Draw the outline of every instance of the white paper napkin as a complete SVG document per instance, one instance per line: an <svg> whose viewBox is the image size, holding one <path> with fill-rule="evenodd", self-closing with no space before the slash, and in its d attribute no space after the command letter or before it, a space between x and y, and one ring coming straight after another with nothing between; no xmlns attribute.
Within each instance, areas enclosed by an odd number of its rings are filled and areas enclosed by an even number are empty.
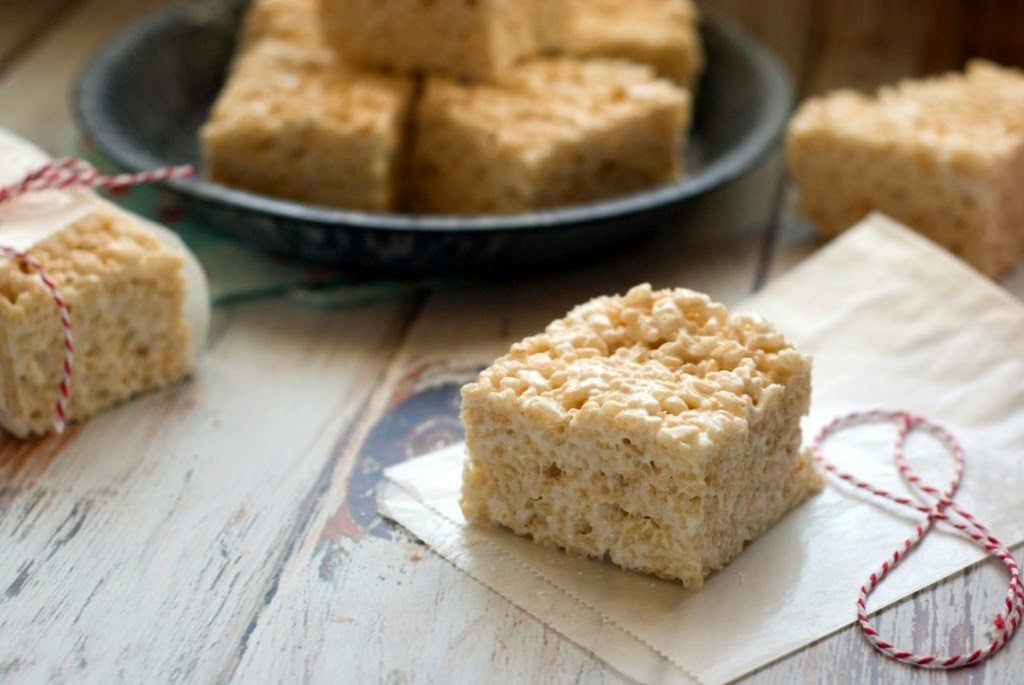
<svg viewBox="0 0 1024 685"><path fill-rule="evenodd" d="M912 518L832 484L785 518L697 591L547 549L499 529L467 526L458 507L463 449L461 445L388 469L380 500L381 509L454 564L627 675L642 682L724 682L741 676L853 622L857 587L912 529ZM762 313L815 360L813 405L804 435L839 413L878 406L911 410L943 422L962 439L968 452L965 482L957 499L1011 545L1024 541L1024 309L1018 301L938 247L885 217L875 214L738 309ZM949 533L934 534L875 593L870 608L880 609L983 558L976 548ZM830 456L872 482L901 489L889 455L892 433L880 427L850 431L828 445ZM937 446L914 438L910 460L939 483L947 481L951 463Z"/></svg>

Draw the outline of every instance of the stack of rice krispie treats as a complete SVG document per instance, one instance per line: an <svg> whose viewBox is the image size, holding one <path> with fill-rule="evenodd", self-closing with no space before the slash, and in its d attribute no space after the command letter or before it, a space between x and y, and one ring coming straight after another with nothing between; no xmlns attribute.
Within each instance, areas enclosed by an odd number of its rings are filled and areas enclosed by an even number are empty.
<svg viewBox="0 0 1024 685"><path fill-rule="evenodd" d="M228 78L201 134L206 174L213 179L253 192L320 205L381 212L402 210L446 214L504 213L556 207L615 196L668 182L682 175L682 152L690 122L691 93L704 61L697 28L698 14L690 0L438 0L254 0L248 9Z"/></svg>

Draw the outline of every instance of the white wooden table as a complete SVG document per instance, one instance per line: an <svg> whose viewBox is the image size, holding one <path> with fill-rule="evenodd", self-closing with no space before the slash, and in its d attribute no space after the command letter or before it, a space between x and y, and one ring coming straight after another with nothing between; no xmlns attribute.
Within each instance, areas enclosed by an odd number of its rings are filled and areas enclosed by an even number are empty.
<svg viewBox="0 0 1024 685"><path fill-rule="evenodd" d="M512 340L534 331L578 301L642 281L696 288L728 303L742 299L754 283L779 165L777 157L719 199L719 210L702 218L693 234L664 236L618 258L565 274L433 292L381 304L345 310L313 309L283 297L218 309L209 349L196 380L78 426L65 436L26 444L0 438L0 681L161 681L468 682L621 682L604 664L455 569L376 515L374 489L382 467L458 439L457 387ZM74 134L67 101L72 78L90 51L121 24L165 2L155 0L0 0L0 123L57 152L69 150ZM749 682L1011 682L1024 674L1024 646L1018 641L986 666L948 676L911 671L876 657L850 628L752 676ZM983 567L955 577L884 614L882 629L924 649L945 649L945 640L992 613L1004 586L995 568ZM810 236L794 223L778 239L770 273L782 272L814 248ZM1024 270L1018 270L1006 284L1024 297Z"/></svg>

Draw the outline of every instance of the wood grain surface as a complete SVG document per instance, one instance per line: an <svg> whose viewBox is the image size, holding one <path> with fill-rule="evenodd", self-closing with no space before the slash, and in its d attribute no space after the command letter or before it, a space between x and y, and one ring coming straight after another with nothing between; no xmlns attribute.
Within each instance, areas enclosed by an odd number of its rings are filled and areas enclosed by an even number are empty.
<svg viewBox="0 0 1024 685"><path fill-rule="evenodd" d="M5 20L0 23L0 72L12 64L23 54L31 50L35 42L46 35L50 26L60 21L62 13L70 9L72 3L67 0L39 0L29 3L14 2L5 0L0 6L0 14Z"/></svg>
<svg viewBox="0 0 1024 685"><path fill-rule="evenodd" d="M384 467L458 440L457 388L510 342L538 328L576 302L641 281L697 288L731 304L751 292L782 161L776 155L746 180L722 193L691 234L669 233L626 254L569 273L435 290L363 308L323 309L282 297L217 309L210 348L195 380L107 413L60 437L29 443L0 439L0 682L261 682L623 682L604 664L452 567L376 514L375 488ZM761 1L706 0L705 10L728 14L779 49L807 93L847 83L866 87L902 75L952 66L973 50L1007 51L994 1L966 11L967 2L827 2L780 0L777 11L765 12ZM30 4L0 0L0 123L57 152L69 150L74 137L67 96L75 75L90 51L130 18L167 3L163 0L35 0ZM1018 681L1024 669L1024 651L1018 643L984 666L947 676L915 671L878 659L849 628L751 676L749 682L1001 683ZM904 602L880 618L880 628L923 649L957 649L995 609L1004 579L985 564ZM775 245L769 273L780 274L815 248L807 226L787 218ZM1007 278L1006 285L1024 298L1024 267Z"/></svg>

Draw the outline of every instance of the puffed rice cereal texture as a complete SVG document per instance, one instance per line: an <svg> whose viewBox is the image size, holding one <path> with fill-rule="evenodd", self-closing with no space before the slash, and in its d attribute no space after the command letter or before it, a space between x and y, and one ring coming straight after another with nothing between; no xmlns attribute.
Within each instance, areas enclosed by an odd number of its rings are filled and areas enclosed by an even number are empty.
<svg viewBox="0 0 1024 685"><path fill-rule="evenodd" d="M882 89L874 96L843 89L808 101L801 106L789 126L787 149L791 174L799 191L798 211L812 221L823 235L832 236L845 230L873 211L881 211L932 239L989 276L997 276L1019 261L1024 251L1024 138L1024 72L981 61L971 61L965 71L918 80L910 80Z"/></svg>
<svg viewBox="0 0 1024 685"><path fill-rule="evenodd" d="M519 342L462 390L462 413L469 455L464 471L462 507L467 519L480 524L501 524L542 544L608 560L626 568L700 587L709 573L726 565L752 541L823 484L806 453L800 451L800 419L808 410L811 387L811 362L761 317L733 313L704 295L684 289L656 291L642 284L623 296L601 297L579 306L538 334Z"/></svg>

